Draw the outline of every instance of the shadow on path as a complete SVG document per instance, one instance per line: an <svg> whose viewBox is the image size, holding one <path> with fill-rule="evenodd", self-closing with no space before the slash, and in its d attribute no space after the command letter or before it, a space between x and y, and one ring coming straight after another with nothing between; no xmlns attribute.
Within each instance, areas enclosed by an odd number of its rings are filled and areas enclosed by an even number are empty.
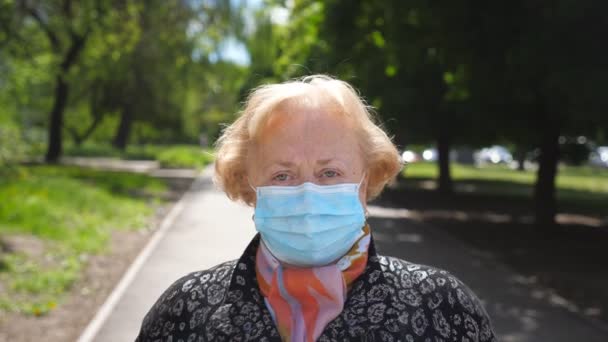
<svg viewBox="0 0 608 342"><path fill-rule="evenodd" d="M530 342L534 341L569 342L577 340L604 342L608 340L608 332L579 315L569 311L565 301L550 291L538 287L526 277L521 276L488 255L465 244L428 224L413 221L401 217L403 209L392 209L384 207L370 207L370 223L373 228L379 253L399 257L412 262L430 265L448 270L466 283L480 297L493 321L497 333L503 342Z"/></svg>
<svg viewBox="0 0 608 342"><path fill-rule="evenodd" d="M390 191L370 207L371 222L380 252L418 263L429 264L452 272L470 286L484 302L502 341L574 341L580 339L586 341L608 341L608 330L593 308L604 308L597 303L608 297L607 258L603 257L608 234L603 228L577 225L562 226L549 236L536 231L530 223L513 217L525 218L529 213L525 203L514 203L512 198L499 198L494 202L487 197L467 194L439 197L433 191L409 189L405 192ZM567 287L584 294L587 302L575 296L573 291L564 291L584 305L576 305L561 296L549 284L556 284L560 291Z"/></svg>

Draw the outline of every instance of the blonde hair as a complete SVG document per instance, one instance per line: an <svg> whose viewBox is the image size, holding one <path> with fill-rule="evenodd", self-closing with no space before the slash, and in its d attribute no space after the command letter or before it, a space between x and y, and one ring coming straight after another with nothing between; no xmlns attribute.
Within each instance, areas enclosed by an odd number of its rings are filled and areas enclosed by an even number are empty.
<svg viewBox="0 0 608 342"><path fill-rule="evenodd" d="M401 168L401 160L397 149L385 132L374 121L373 111L358 95L354 88L347 83L325 75L312 75L300 79L277 84L264 85L252 90L238 119L225 129L217 142L217 151L215 163L215 183L226 192L229 198L236 201L240 200L252 206L255 200L255 194L248 182L246 164L249 150L267 120L283 106L303 106L307 108L323 108L341 113L352 119L358 131L359 143L367 169L368 178L367 187L367 201L378 196L387 183L392 181Z"/></svg>

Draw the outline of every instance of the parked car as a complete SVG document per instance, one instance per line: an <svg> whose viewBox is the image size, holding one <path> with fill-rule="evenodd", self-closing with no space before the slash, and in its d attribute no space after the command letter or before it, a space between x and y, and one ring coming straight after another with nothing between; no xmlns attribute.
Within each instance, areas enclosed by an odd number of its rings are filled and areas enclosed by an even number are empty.
<svg viewBox="0 0 608 342"><path fill-rule="evenodd" d="M599 147L598 147L591 153L590 158L590 164L595 166L604 167L608 167L608 146L601 146Z"/></svg>
<svg viewBox="0 0 608 342"><path fill-rule="evenodd" d="M422 160L429 162L434 162L438 161L439 157L439 153L437 149L434 147L426 149L425 149L422 154ZM460 162L459 158L460 154L460 150L451 149L449 155L449 160L452 162ZM463 156L463 159L466 159L466 157L467 156ZM466 164L466 160L464 161Z"/></svg>
<svg viewBox="0 0 608 342"><path fill-rule="evenodd" d="M477 164L487 164L489 163L494 164L498 164L502 163L507 164L511 163L513 161L513 157L506 147L495 145L490 147L479 150L475 155L475 159Z"/></svg>
<svg viewBox="0 0 608 342"><path fill-rule="evenodd" d="M419 161L422 158L416 152L409 150L405 150L402 154L402 160L406 163L411 163Z"/></svg>
<svg viewBox="0 0 608 342"><path fill-rule="evenodd" d="M422 158L426 161L437 161L438 157L438 153L437 149L433 148L429 148L429 149L424 150L422 154Z"/></svg>

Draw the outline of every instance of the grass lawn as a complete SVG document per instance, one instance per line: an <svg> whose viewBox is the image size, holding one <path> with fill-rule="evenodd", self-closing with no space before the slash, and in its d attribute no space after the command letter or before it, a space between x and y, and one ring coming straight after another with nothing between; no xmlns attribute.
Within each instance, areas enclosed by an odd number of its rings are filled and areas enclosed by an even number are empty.
<svg viewBox="0 0 608 342"><path fill-rule="evenodd" d="M144 175L62 166L30 166L17 169L0 175L0 274L0 311L15 311L38 315L48 311L58 304L63 294L78 277L88 255L104 252L112 230L144 228L148 218L153 214L153 203L160 203L160 197L168 188L163 181ZM31 246L20 250L18 246ZM16 240L22 243L11 246Z"/></svg>
<svg viewBox="0 0 608 342"><path fill-rule="evenodd" d="M69 156L92 157L111 157L138 160L157 160L164 168L195 168L200 169L210 163L214 160L213 149L203 149L196 145L128 145L125 151L121 151L109 145L105 144L86 143L80 146L67 146L65 155Z"/></svg>
<svg viewBox="0 0 608 342"><path fill-rule="evenodd" d="M197 146L183 145L177 145L159 150L158 154L156 154L155 159L160 162L160 166L168 168L194 168L201 169L208 164L212 163L214 159L213 149L204 150Z"/></svg>
<svg viewBox="0 0 608 342"><path fill-rule="evenodd" d="M479 168L474 166L452 163L451 170L457 191L497 195L508 197L523 197L530 198L533 192L533 188L536 178L536 171L516 171L502 165L490 166ZM556 181L558 200L567 207L591 212L607 214L608 192L608 170L584 166L580 167L564 166L559 169ZM402 174L409 185L419 186L421 182L438 178L438 168L436 163L413 163L406 166Z"/></svg>

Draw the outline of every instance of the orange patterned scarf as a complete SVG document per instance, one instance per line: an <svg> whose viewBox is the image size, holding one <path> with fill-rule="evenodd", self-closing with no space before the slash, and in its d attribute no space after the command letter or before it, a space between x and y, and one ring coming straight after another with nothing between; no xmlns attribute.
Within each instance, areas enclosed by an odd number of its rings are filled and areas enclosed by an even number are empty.
<svg viewBox="0 0 608 342"><path fill-rule="evenodd" d="M279 262L261 242L256 255L256 274L261 292L265 298L266 305L271 313L276 324L283 341L296 342L311 342L317 339L321 334L326 325L339 315L343 308L350 285L364 272L367 262L370 239L370 227L366 224L363 228L364 234L353 246L337 263L319 267L305 268L283 267Z"/></svg>

